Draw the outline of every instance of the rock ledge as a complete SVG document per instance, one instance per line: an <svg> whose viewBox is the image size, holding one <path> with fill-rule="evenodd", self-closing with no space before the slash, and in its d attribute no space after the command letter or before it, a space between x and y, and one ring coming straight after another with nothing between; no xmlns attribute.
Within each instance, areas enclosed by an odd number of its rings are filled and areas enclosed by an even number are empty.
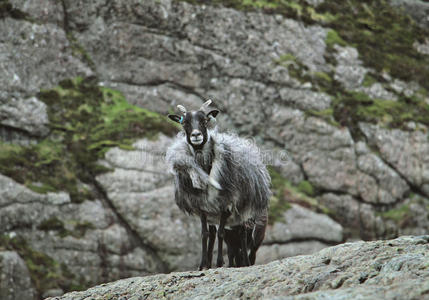
<svg viewBox="0 0 429 300"><path fill-rule="evenodd" d="M237 269L233 268L224 268L198 272L198 271L163 274L152 276L131 278L100 285L82 292L72 292L50 300L104 299L209 299L219 298L228 299L421 299L429 299L429 235L424 236L405 236L393 240L381 241L347 243L324 249L315 254L288 258L263 265Z"/></svg>

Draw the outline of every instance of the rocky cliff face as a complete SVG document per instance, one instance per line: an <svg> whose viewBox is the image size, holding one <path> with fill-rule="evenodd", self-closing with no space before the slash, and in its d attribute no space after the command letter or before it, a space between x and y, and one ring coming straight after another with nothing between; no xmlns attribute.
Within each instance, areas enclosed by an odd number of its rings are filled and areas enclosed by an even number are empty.
<svg viewBox="0 0 429 300"><path fill-rule="evenodd" d="M324 249L314 255L298 256L277 261L264 265L238 269L226 268L201 272L185 272L143 277L132 278L98 286L83 292L73 292L50 300L109 299L214 299L218 298L227 299L390 299L428 299L429 284L427 268L429 260L427 255L429 236L405 237L394 240L386 241L348 243Z"/></svg>
<svg viewBox="0 0 429 300"><path fill-rule="evenodd" d="M406 234L418 235L427 233L429 226L429 84L429 56L426 23L405 5L418 24L382 1L365 4L355 0L341 5L333 1L294 1L278 4L272 2L210 1L210 5L180 1L56 1L18 0L0 2L0 189L0 273L3 278L14 278L12 264L22 275L21 288L5 289L0 282L1 298L14 299L23 291L28 299L58 294L121 278L197 268L199 252L199 222L181 213L173 203L173 187L162 156L177 128L155 113L166 115L178 103L197 108L206 97L211 97L222 112L218 122L223 129L235 131L264 148L273 181L274 196L271 201L270 222L265 243L260 250L257 262L264 263L288 256L311 253L349 239L384 239Z"/></svg>

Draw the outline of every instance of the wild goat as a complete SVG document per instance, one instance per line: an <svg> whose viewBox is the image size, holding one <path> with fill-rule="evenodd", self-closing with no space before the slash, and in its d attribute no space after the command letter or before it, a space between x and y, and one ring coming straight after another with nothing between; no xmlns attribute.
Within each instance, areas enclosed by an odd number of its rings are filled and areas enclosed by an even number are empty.
<svg viewBox="0 0 429 300"><path fill-rule="evenodd" d="M179 208L186 213L200 217L202 229L202 256L200 269L210 268L216 232L215 224L220 224L217 231L218 247L217 267L221 267L223 263L223 243L225 226L241 226L240 241L240 247L246 266L250 263L247 254L247 233L248 227L243 224L254 222L266 216L270 193L270 178L266 168L262 161L258 148L235 135L217 132L216 128L210 128L219 111L215 109L205 113L212 100L208 100L198 111L188 111L182 106L178 105L181 115L168 115L170 119L183 125L184 132L180 132L167 151L167 161L170 165L174 175L175 189L175 201Z"/></svg>

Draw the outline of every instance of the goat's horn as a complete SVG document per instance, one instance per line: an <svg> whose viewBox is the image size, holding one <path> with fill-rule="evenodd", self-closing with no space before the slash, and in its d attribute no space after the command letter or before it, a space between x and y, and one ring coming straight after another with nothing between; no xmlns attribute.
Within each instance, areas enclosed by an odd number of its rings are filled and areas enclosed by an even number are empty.
<svg viewBox="0 0 429 300"><path fill-rule="evenodd" d="M211 99L207 100L201 107L200 110L203 111L212 103L212 100Z"/></svg>
<svg viewBox="0 0 429 300"><path fill-rule="evenodd" d="M187 112L185 107L181 105L177 105L177 108L182 112L180 113L186 114L186 112Z"/></svg>

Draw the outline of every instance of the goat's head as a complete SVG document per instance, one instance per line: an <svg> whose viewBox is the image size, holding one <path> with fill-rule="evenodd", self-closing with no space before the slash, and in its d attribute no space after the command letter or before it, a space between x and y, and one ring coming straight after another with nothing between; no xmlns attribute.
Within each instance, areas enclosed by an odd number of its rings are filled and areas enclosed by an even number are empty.
<svg viewBox="0 0 429 300"><path fill-rule="evenodd" d="M186 134L187 142L194 148L198 149L202 149L209 139L208 127L211 120L216 117L219 111L215 109L211 110L207 113L208 107L211 103L210 99L203 104L199 110L195 111L187 111L184 106L180 105L177 106L181 113L180 115L173 114L167 115L170 119L182 125L184 130Z"/></svg>

